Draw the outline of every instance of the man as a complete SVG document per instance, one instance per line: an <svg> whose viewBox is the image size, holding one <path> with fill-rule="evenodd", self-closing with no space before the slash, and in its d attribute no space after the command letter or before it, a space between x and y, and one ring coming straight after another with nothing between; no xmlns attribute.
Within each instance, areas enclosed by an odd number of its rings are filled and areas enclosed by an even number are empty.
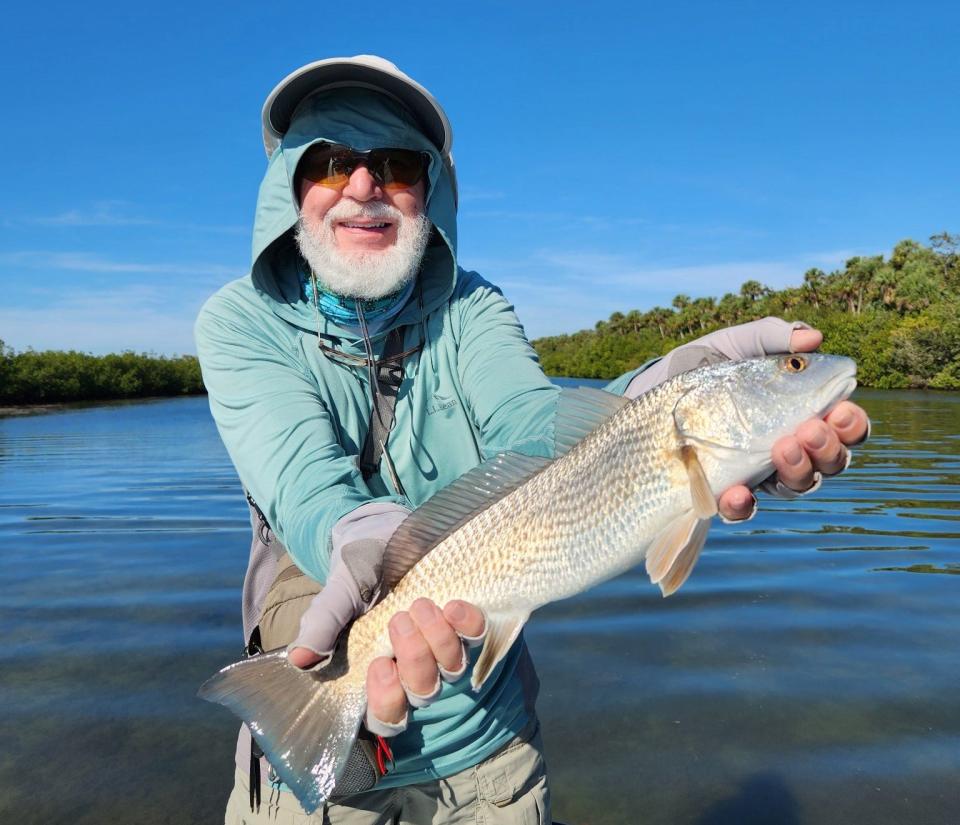
<svg viewBox="0 0 960 825"><path fill-rule="evenodd" d="M290 661L301 667L324 666L344 625L377 602L382 549L406 513L484 459L507 449L551 458L558 391L544 376L511 307L493 285L456 265L456 185L448 119L430 93L382 58L361 57L320 61L296 71L277 86L264 107L264 137L270 159L258 200L251 276L225 286L207 303L197 323L198 349L214 418L255 510L257 531L244 588L244 631L252 652L290 644ZM394 658L377 659L368 671L366 729L383 738L366 749L373 776L350 781L352 790L377 786L327 805L315 821L336 823L549 821L549 801L534 708L537 684L522 637L477 694L470 691L468 672L484 633L483 613L459 600L440 606L421 599L390 622ZM611 390L635 396L671 375L706 361L816 348L821 335L800 325L769 319L710 335L614 382ZM816 487L820 476L844 470L848 457L843 445L863 440L869 427L862 409L844 403L825 421L810 421L774 447L775 490L786 495ZM270 801L260 805L261 777L272 778L245 728L238 744L237 783L228 805L227 822L304 821L296 800L277 783L261 785ZM750 518L757 504L751 491L739 486L723 493L718 506L726 519Z"/></svg>

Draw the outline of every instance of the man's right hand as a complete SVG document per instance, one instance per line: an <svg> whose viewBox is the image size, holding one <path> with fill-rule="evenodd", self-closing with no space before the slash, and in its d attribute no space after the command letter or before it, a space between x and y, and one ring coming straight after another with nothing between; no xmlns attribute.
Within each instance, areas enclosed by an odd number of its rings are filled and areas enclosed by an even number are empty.
<svg viewBox="0 0 960 825"><path fill-rule="evenodd" d="M389 622L389 630L395 658L379 657L372 662L367 672L368 728L376 719L396 728L404 723L410 706L424 706L439 694L441 677L453 682L465 674L467 661L464 643L479 643L485 632L485 616L479 608L464 601L456 600L447 603L442 610L429 599L422 598L414 601L409 610L396 613Z"/></svg>
<svg viewBox="0 0 960 825"><path fill-rule="evenodd" d="M441 678L453 682L465 674L466 664L465 644L480 644L485 632L485 616L478 607L460 600L450 601L442 610L429 599L422 598L414 601L409 610L396 613L389 622L389 632L395 658L379 657L368 668L366 683L368 704L367 725L375 734L388 735L398 733L404 729L409 706L426 706L439 694ZM307 647L292 647L288 655L289 661L298 667L307 668L318 664L324 657ZM324 602L318 601L316 607L320 608Z"/></svg>

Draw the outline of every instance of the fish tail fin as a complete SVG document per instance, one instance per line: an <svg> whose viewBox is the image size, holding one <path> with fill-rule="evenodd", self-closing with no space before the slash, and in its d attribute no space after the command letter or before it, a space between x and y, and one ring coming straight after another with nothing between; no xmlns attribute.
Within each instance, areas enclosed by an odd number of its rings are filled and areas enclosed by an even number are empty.
<svg viewBox="0 0 960 825"><path fill-rule="evenodd" d="M310 813L328 799L345 766L366 705L364 674L347 671L327 674L333 663L321 671L303 671L289 662L285 650L243 660L221 670L201 686L198 695L205 700L224 705L244 721L282 781L290 787L306 812Z"/></svg>

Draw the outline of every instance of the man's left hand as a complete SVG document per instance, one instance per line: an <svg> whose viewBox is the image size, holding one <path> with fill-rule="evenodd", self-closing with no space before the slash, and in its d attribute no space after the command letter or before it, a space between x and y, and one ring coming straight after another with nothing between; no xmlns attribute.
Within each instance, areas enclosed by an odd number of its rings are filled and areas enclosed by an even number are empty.
<svg viewBox="0 0 960 825"><path fill-rule="evenodd" d="M781 438L772 447L772 458L777 478L785 487L798 492L809 490L814 485L816 471L825 476L835 475L846 467L848 459L846 447L863 442L869 433L869 420L865 410L851 402L845 401L839 404L823 419L810 419L800 425L794 435ZM751 518L756 507L756 498L746 486L738 485L727 490L720 496L718 504L720 513L726 520L735 521ZM815 350L822 341L822 333L813 329L798 329L791 332L790 347L792 352L806 352Z"/></svg>

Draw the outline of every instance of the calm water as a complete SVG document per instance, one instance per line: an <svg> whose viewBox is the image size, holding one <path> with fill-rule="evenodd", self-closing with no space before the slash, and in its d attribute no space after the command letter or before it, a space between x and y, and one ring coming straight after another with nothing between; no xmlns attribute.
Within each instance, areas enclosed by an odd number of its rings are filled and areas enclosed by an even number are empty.
<svg viewBox="0 0 960 825"><path fill-rule="evenodd" d="M537 612L526 632L543 681L540 705L558 818L573 825L612 823L688 823L698 825L960 823L960 394L859 393L875 422L875 437L859 451L851 470L805 503L764 502L760 515L746 526L715 526L695 575L678 595L664 602L636 571L570 601ZM199 682L240 653L239 596L247 546L246 512L235 476L200 397L0 419L0 532L3 538L0 609L6 642L0 650L0 823L216 823L231 781L235 724L227 712L193 699Z"/></svg>

